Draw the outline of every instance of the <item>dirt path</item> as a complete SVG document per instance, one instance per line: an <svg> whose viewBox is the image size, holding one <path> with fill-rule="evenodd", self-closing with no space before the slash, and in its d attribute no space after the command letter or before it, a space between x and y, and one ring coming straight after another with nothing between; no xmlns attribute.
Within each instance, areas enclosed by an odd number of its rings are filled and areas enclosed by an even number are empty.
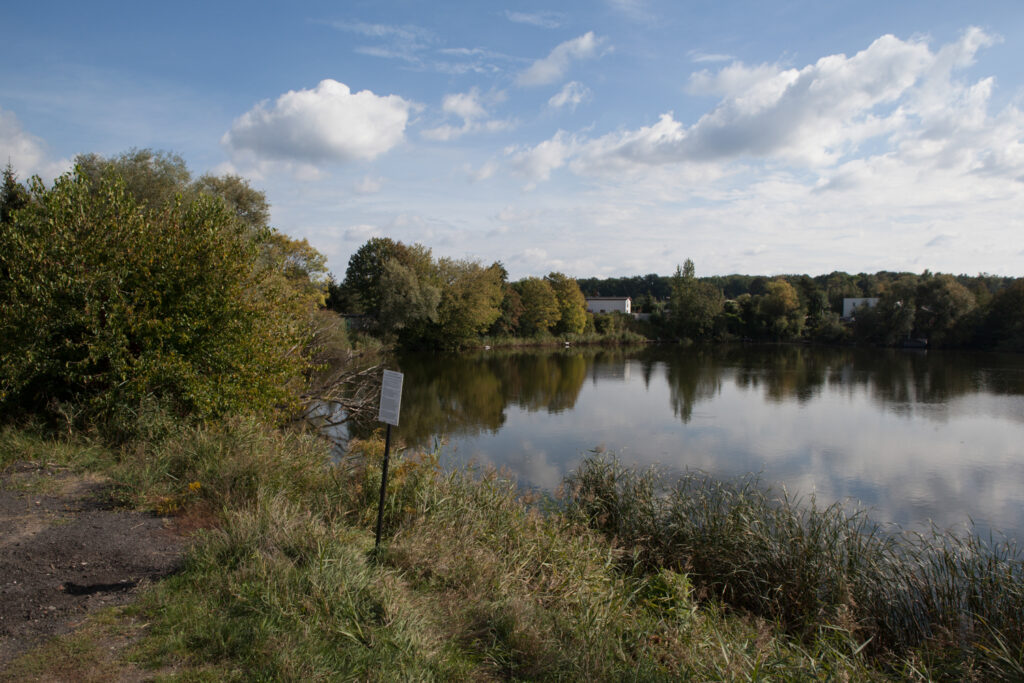
<svg viewBox="0 0 1024 683"><path fill-rule="evenodd" d="M77 475L65 470L21 461L0 474L0 672L13 658L51 636L73 630L91 610L128 602L143 583L169 574L179 567L186 540L171 531L166 520L140 512L117 509L109 499L110 483L98 477Z"/></svg>

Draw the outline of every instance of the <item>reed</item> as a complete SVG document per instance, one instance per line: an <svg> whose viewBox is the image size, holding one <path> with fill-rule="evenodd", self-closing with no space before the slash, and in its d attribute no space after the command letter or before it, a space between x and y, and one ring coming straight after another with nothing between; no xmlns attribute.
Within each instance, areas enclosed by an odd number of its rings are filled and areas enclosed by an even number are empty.
<svg viewBox="0 0 1024 683"><path fill-rule="evenodd" d="M815 632L823 626L844 630L877 657L899 656L941 676L969 667L995 677L1012 678L1024 675L1024 566L1020 549L1012 541L976 534L952 535L933 529L926 534L886 533L862 511L849 513L838 504L819 507L814 499L796 500L767 488L754 475L723 482L693 472L669 483L655 470L637 471L625 467L613 457L596 455L587 458L567 483L567 512L634 551L639 564L648 571L670 569L686 572L698 592L779 623L788 632L800 635Z"/></svg>

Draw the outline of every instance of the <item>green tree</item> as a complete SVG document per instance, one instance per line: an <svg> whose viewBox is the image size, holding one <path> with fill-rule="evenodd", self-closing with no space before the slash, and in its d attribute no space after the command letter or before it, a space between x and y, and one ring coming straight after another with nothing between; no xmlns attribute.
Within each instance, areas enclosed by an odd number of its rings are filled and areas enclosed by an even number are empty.
<svg viewBox="0 0 1024 683"><path fill-rule="evenodd" d="M798 295L794 287L781 277L765 283L765 293L757 298L757 313L762 322L763 328L772 339L783 339L794 338L800 335L803 329L804 319Z"/></svg>
<svg viewBox="0 0 1024 683"><path fill-rule="evenodd" d="M527 336L546 334L560 320L560 311L557 298L549 282L537 277L530 277L517 281L514 285L523 306L523 311L519 319L520 331L522 335Z"/></svg>
<svg viewBox="0 0 1024 683"><path fill-rule="evenodd" d="M524 309L522 300L516 288L510 283L504 282L502 286L502 298L499 308L499 315L488 331L490 335L507 336L514 335L519 328L520 319Z"/></svg>
<svg viewBox="0 0 1024 683"><path fill-rule="evenodd" d="M699 340L710 336L713 331L716 318L721 313L724 300L722 293L710 283L701 282L696 278L694 265L692 259L687 259L682 266L678 266L671 280L670 324L674 334L683 339Z"/></svg>
<svg viewBox="0 0 1024 683"><path fill-rule="evenodd" d="M172 202L176 196L194 194L195 190L190 186L191 175L184 161L179 155L164 151L156 151L149 149L133 149L120 155L108 158L95 154L78 155L75 160L76 171L89 180L95 192L100 188L102 179L112 174L122 179L126 192L136 204L155 210Z"/></svg>
<svg viewBox="0 0 1024 683"><path fill-rule="evenodd" d="M501 315L503 267L496 263L486 268L474 261L442 258L438 263L439 278L441 283L441 300L438 307L438 316L434 336L436 342L445 347L458 347L487 330Z"/></svg>
<svg viewBox="0 0 1024 683"><path fill-rule="evenodd" d="M435 268L430 249L419 244L407 245L386 237L369 239L350 258L346 272L344 286L347 292L347 299L354 309L348 312L361 313L374 320L378 319L381 306L382 289L381 280L385 264L392 259L404 266L417 277L430 279L436 276Z"/></svg>
<svg viewBox="0 0 1024 683"><path fill-rule="evenodd" d="M859 341L889 346L895 345L910 337L914 330L917 310L916 297L918 285L916 276L908 275L888 284L886 290L882 292L877 306L858 309L854 325L854 336Z"/></svg>
<svg viewBox="0 0 1024 683"><path fill-rule="evenodd" d="M976 343L983 348L1010 351L1024 352L1024 279L1018 279L994 295L977 330Z"/></svg>
<svg viewBox="0 0 1024 683"><path fill-rule="evenodd" d="M385 265L388 261L396 260L405 246L387 237L375 238L368 239L349 259L344 282L349 301L353 308L352 312L376 316L381 307L381 278L384 272Z"/></svg>
<svg viewBox="0 0 1024 683"><path fill-rule="evenodd" d="M239 221L255 232L269 225L270 209L264 193L252 187L246 179L236 175L217 176L206 174L197 179L190 187L197 192L222 198L227 206L232 209Z"/></svg>
<svg viewBox="0 0 1024 683"><path fill-rule="evenodd" d="M85 417L113 417L125 424L143 403L158 402L181 414L208 416L240 411L270 414L295 402L309 364L304 352L310 335L309 316L317 301L260 258L262 246L220 198L201 195L187 202L181 196L157 208L135 197L114 170L109 169L97 180L82 168L58 179L49 191L37 177L30 182L30 203L0 227L0 310L0 405L9 410L43 411L55 401L77 403Z"/></svg>
<svg viewBox="0 0 1024 683"><path fill-rule="evenodd" d="M423 325L436 321L441 294L439 286L396 259L389 259L384 265L380 280L378 319L382 333L387 337L401 337L407 340L412 336L420 336Z"/></svg>
<svg viewBox="0 0 1024 683"><path fill-rule="evenodd" d="M975 297L967 288L950 275L938 274L929 278L924 279L917 285L916 300L915 333L919 336L929 339L932 344L941 345L948 341L959 319L971 312L975 306Z"/></svg>
<svg viewBox="0 0 1024 683"><path fill-rule="evenodd" d="M556 334L580 334L584 331L587 322L586 309L586 301L575 279L569 277L559 272L552 272L546 278L555 295L559 311L559 318L553 329Z"/></svg>
<svg viewBox="0 0 1024 683"><path fill-rule="evenodd" d="M3 172L2 188L0 186L0 224L12 221L14 212L26 206L29 201L29 194L25 187L18 182L16 173L9 162Z"/></svg>

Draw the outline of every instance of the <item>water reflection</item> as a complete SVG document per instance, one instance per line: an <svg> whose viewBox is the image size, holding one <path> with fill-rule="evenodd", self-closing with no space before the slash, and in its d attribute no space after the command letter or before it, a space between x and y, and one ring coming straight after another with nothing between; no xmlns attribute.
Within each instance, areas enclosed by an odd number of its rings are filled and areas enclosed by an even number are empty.
<svg viewBox="0 0 1024 683"><path fill-rule="evenodd" d="M438 435L473 435L485 432L495 433L505 424L507 407L512 405L530 412L543 411L556 414L573 408L588 373L588 367L605 367L606 362L594 363L595 354L576 350L558 352L514 351L484 352L456 355L408 355L397 359L397 364L405 374L401 428L402 437L411 445L424 445Z"/></svg>
<svg viewBox="0 0 1024 683"><path fill-rule="evenodd" d="M710 348L569 349L554 351L485 352L458 356L406 356L396 361L406 376L400 434L409 444L427 445L438 435L448 436L447 463L456 464L472 459L510 468L527 484L554 488L588 450L602 445L637 466L659 465L671 469L697 468L723 476L761 470L766 480L829 502L850 498L874 507L880 520L912 525L932 518L945 527L972 518L1015 532L1024 528L1024 506L1018 493L1024 481L1024 363L1021 356L792 346L722 346Z"/></svg>
<svg viewBox="0 0 1024 683"><path fill-rule="evenodd" d="M721 389L721 380L727 376L739 387L761 393L765 401L806 403L821 395L823 390L842 391L850 395L864 390L880 406L899 412L918 404L946 405L958 397L979 393L999 395L1024 395L1024 360L1020 356L1005 354L940 353L891 349L826 348L784 345L780 346L725 346L686 350L654 348L643 353L641 357L649 375L658 362L667 367L667 378L672 389L672 409L684 422L688 421L696 402L714 397ZM1015 415L1018 420L1024 421L1024 415Z"/></svg>

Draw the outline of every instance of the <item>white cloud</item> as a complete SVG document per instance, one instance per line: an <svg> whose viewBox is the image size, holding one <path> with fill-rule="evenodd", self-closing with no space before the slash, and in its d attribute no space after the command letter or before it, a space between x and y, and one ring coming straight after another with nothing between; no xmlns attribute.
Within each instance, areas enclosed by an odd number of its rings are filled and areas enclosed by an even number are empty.
<svg viewBox="0 0 1024 683"><path fill-rule="evenodd" d="M716 62L733 61L736 59L732 55L716 53L708 53L698 50L692 50L687 53L693 63L705 63Z"/></svg>
<svg viewBox="0 0 1024 683"><path fill-rule="evenodd" d="M513 22L531 25L549 29L557 28L562 25L565 19L564 13L549 11L542 11L530 13L518 12L506 10L505 15L508 20Z"/></svg>
<svg viewBox="0 0 1024 683"><path fill-rule="evenodd" d="M344 231L343 236L346 241L363 242L373 237L379 237L383 235L382 231L378 226L366 224L351 226Z"/></svg>
<svg viewBox="0 0 1024 683"><path fill-rule="evenodd" d="M396 95L379 96L368 90L352 93L347 85L327 78L311 90L290 91L280 96L272 105L262 102L234 121L230 131L223 136L222 143L234 153L250 152L262 160L296 161L311 163L329 161L372 160L402 142L412 103Z"/></svg>
<svg viewBox="0 0 1024 683"><path fill-rule="evenodd" d="M397 59L419 66L423 64L422 55L432 44L437 43L437 37L428 29L413 25L400 25L374 24L363 22L328 22L334 28L349 33L353 33L381 42L376 45L362 45L354 47L354 52L387 59Z"/></svg>
<svg viewBox="0 0 1024 683"><path fill-rule="evenodd" d="M576 81L572 81L565 84L561 90L549 99L548 103L550 107L557 109L567 106L574 110L579 104L591 97L591 91L584 85Z"/></svg>
<svg viewBox="0 0 1024 683"><path fill-rule="evenodd" d="M481 165L479 168L474 168L468 164L464 165L464 170L471 181L478 182L492 178L498 169L498 164L491 159Z"/></svg>
<svg viewBox="0 0 1024 683"><path fill-rule="evenodd" d="M669 111L650 125L577 142L571 150L563 149L563 133L531 150L517 149L514 158L521 168L530 157L549 158L554 148L564 151L556 163L534 164L536 181L568 162L577 173L619 172L660 164L696 164L718 174L712 167L739 161L781 164L822 174L821 190L864 182L859 177L887 159L917 167L1018 178L1024 175L1024 114L1012 105L994 116L988 111L994 80L984 78L970 85L956 81L954 73L973 62L976 51L994 40L979 29L970 29L957 41L933 52L924 40L902 40L887 34L853 56L830 55L800 69L766 65L749 66L736 62L714 72L701 71L690 76L690 92L720 97L719 103L688 128ZM868 141L881 152L879 161L856 166L858 149Z"/></svg>
<svg viewBox="0 0 1024 683"><path fill-rule="evenodd" d="M516 82L522 86L531 86L551 84L563 78L568 71L573 61L578 61L591 58L597 55L598 49L605 39L596 37L592 31L581 36L562 43L555 47L547 57L536 61L527 69L519 74Z"/></svg>
<svg viewBox="0 0 1024 683"><path fill-rule="evenodd" d="M476 87L465 93L448 94L443 98L442 109L446 114L462 118L462 126L447 124L424 130L421 135L428 139L446 141L454 139L465 134L482 130L491 132L506 129L514 125L508 120L487 119L488 113L485 107L485 100L488 105L503 101L505 97L503 92L495 92L483 97Z"/></svg>
<svg viewBox="0 0 1024 683"><path fill-rule="evenodd" d="M506 149L506 154L511 157L512 167L527 177L531 183L526 188L531 189L537 182L549 180L552 171L564 166L573 149L575 144L564 131L560 131L551 139L543 142L532 148L522 148L515 146Z"/></svg>
<svg viewBox="0 0 1024 683"><path fill-rule="evenodd" d="M25 130L15 114L0 108L0 167L5 167L9 163L22 182L32 175L39 175L48 181L71 169L71 163L68 159L55 160L51 157L46 144L42 139Z"/></svg>
<svg viewBox="0 0 1024 683"><path fill-rule="evenodd" d="M467 93L450 94L445 96L443 102L443 110L447 113L451 113L459 116L467 120L472 120L482 118L486 115L486 111L480 101L479 91L474 89Z"/></svg>
<svg viewBox="0 0 1024 683"><path fill-rule="evenodd" d="M650 23L654 20L654 16L648 7L648 0L606 0L609 6L614 10L625 16L631 20L640 23Z"/></svg>
<svg viewBox="0 0 1024 683"><path fill-rule="evenodd" d="M365 176L364 178L355 185L355 191L359 194L373 194L378 192L382 189L384 180L382 177Z"/></svg>

